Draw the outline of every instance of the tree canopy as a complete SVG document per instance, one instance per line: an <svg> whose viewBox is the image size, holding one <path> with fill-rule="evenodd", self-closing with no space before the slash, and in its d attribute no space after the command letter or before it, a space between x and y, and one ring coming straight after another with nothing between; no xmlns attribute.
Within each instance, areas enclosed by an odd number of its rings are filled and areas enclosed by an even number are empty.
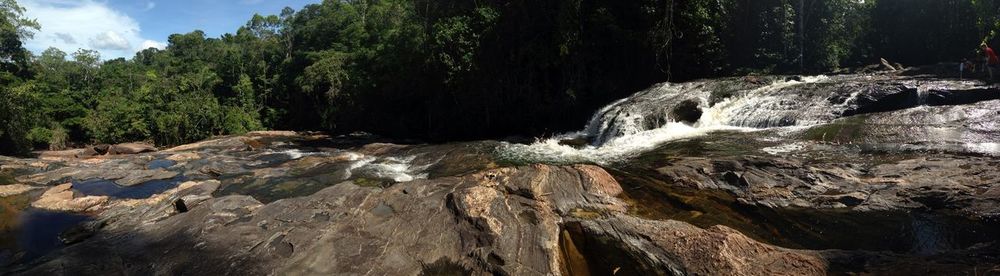
<svg viewBox="0 0 1000 276"><path fill-rule="evenodd" d="M277 15L256 15L235 32L213 39L200 31L170 35L166 49L147 48L130 59L102 60L97 52L84 50L68 53L53 48L33 56L21 44L39 27L14 0L0 0L0 152L12 155L34 149L59 149L77 144L122 142L144 140L167 146L216 136L266 129L325 130L336 132L366 131L391 136L429 140L470 139L516 135L543 135L578 128L595 108L658 82L747 74L810 74L875 63L881 57L907 64L926 64L974 57L980 42L996 43L1000 22L1000 0L587 0L537 1L519 0L328 0L296 10L287 8Z"/></svg>

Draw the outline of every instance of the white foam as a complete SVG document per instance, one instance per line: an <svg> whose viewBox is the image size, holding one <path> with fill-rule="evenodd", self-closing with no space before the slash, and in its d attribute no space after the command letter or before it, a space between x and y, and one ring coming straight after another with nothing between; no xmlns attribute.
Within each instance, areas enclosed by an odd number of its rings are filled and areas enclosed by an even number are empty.
<svg viewBox="0 0 1000 276"><path fill-rule="evenodd" d="M777 146L769 147L762 148L761 150L769 154L774 155L780 155L785 153L789 153L799 151L805 148L808 144L801 142L795 142L797 143L786 144Z"/></svg>
<svg viewBox="0 0 1000 276"><path fill-rule="evenodd" d="M985 143L966 143L964 146L967 151L978 153L992 155L1000 155L1000 143L989 142Z"/></svg>
<svg viewBox="0 0 1000 276"><path fill-rule="evenodd" d="M294 160L299 159L303 157L317 155L324 154L321 152L305 152L300 149L291 149L279 152L286 155L292 160Z"/></svg>
<svg viewBox="0 0 1000 276"><path fill-rule="evenodd" d="M641 123L645 118L639 112L624 112L613 117L618 136L602 140L600 136L611 127L611 122L604 117L610 112L614 112L619 105L628 104L630 98L621 99L598 110L591 119L583 131L561 135L554 138L542 140L529 145L504 143L499 151L502 157L523 161L561 163L591 162L601 164L614 163L653 149L666 142L697 137L718 131L756 131L761 129L733 126L729 124L735 116L744 116L747 108L756 106L757 102L769 99L760 99L761 96L793 85L826 81L830 78L824 75L803 77L799 80L778 81L766 86L752 90L742 96L729 98L709 108L702 108L703 116L693 125L676 122L669 122L656 129L644 130ZM588 138L598 139L597 145L589 145L578 148L560 144L562 140ZM680 89L684 85L667 83L654 88L659 90ZM707 99L701 98L702 106L707 106ZM642 99L656 98L644 94ZM772 114L758 114L755 116L768 116ZM665 97L668 93L659 92Z"/></svg>
<svg viewBox="0 0 1000 276"><path fill-rule="evenodd" d="M592 162L599 164L608 164L616 162L652 149L666 142L681 139L697 137L714 131L727 130L746 131L750 129L724 126L703 127L697 128L681 123L668 123L663 127L614 138L599 146L588 145L578 148L560 144L560 141L572 137L562 136L557 138L547 139L529 145L504 143L500 151L504 157L520 160L529 160L537 162L570 163Z"/></svg>
<svg viewBox="0 0 1000 276"><path fill-rule="evenodd" d="M398 158L396 157L385 157L381 158L354 153L358 157L346 168L345 174L350 177L356 174L367 177L386 179L390 179L396 182L406 182L418 179L426 179L429 175L425 172L429 165L415 166L412 163L416 156L410 156Z"/></svg>
<svg viewBox="0 0 1000 276"><path fill-rule="evenodd" d="M792 86L808 83L814 83L828 80L830 78L824 75L801 77L802 81L797 80L777 81L765 86L760 87L749 91L743 95L735 97L731 97L717 103L710 108L703 109L703 114L696 125L702 127L722 126L731 125L734 119L741 119L748 120L758 118L777 120L781 119L780 114L767 114L757 108L760 105L773 102L780 102L781 97L770 93ZM798 122L801 123L812 124L820 122Z"/></svg>

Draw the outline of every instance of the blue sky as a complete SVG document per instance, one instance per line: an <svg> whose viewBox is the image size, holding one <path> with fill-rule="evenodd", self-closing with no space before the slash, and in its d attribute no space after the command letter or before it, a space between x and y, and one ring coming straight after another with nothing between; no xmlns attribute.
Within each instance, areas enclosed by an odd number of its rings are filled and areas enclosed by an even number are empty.
<svg viewBox="0 0 1000 276"><path fill-rule="evenodd" d="M225 33L231 33L244 24L256 13L267 15L277 14L286 6L298 10L308 4L317 3L322 0L18 0L19 4L27 9L27 17L37 19L43 28L33 38L25 43L27 48L37 54L51 46L71 54L81 48L97 50L104 59L122 57L131 58L139 50L151 47L164 48L168 35L176 33L185 33L195 30L204 30L209 37L217 37Z"/></svg>

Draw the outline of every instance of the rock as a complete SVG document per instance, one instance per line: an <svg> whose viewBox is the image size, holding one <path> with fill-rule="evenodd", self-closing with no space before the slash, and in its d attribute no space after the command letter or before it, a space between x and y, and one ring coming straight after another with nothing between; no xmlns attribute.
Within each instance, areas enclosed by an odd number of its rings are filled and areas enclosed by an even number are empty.
<svg viewBox="0 0 1000 276"><path fill-rule="evenodd" d="M155 147L149 144L139 143L124 143L111 146L109 148L107 151L108 154L112 155L135 154L158 151Z"/></svg>
<svg viewBox="0 0 1000 276"><path fill-rule="evenodd" d="M267 145L259 139L251 139L247 138L249 139L244 139L242 140L245 145L245 150L248 151L254 151L265 148Z"/></svg>
<svg viewBox="0 0 1000 276"><path fill-rule="evenodd" d="M59 240L68 245L77 243L93 236L106 225L106 221L100 220L96 221L88 221L77 225L59 234Z"/></svg>
<svg viewBox="0 0 1000 276"><path fill-rule="evenodd" d="M759 76L752 75L749 75L742 77L742 81L753 84L762 84L766 82L767 81L763 79Z"/></svg>
<svg viewBox="0 0 1000 276"><path fill-rule="evenodd" d="M757 242L730 228L719 226L702 229L679 221L650 221L627 217L609 218L575 222L581 226L572 241L582 244L590 263L590 275L612 275L616 271L622 275L711 275L721 272L734 275L826 275L828 268L827 261L817 252L789 250ZM621 240L611 243L601 240L610 235L618 236ZM610 263L600 263L600 259L611 259Z"/></svg>
<svg viewBox="0 0 1000 276"><path fill-rule="evenodd" d="M131 229L137 225L151 224L181 213L176 203L181 199L184 203L184 207L189 211L198 207L205 201L212 198L211 194L220 188L220 182L215 180L206 181L190 181L179 184L176 188L171 189L144 199L136 199L118 200L105 205L99 219L116 222L107 226L113 230L124 229Z"/></svg>
<svg viewBox="0 0 1000 276"><path fill-rule="evenodd" d="M71 150L49 151L42 151L38 153L38 158L47 160L56 159L56 160L61 159L78 158L88 156L90 156L85 154L83 149L69 149Z"/></svg>
<svg viewBox="0 0 1000 276"><path fill-rule="evenodd" d="M682 102L673 108L671 111L670 117L677 121L686 123L691 124L698 122L702 115L702 111L700 107L698 102L692 100L688 100Z"/></svg>
<svg viewBox="0 0 1000 276"><path fill-rule="evenodd" d="M98 156L103 154L98 152L91 147L88 147L83 149L74 157L79 158L84 158Z"/></svg>
<svg viewBox="0 0 1000 276"><path fill-rule="evenodd" d="M926 104L931 106L954 105L963 105L992 100L1000 99L1000 89L996 88L982 88L980 89L956 90L933 90L929 91L926 100Z"/></svg>
<svg viewBox="0 0 1000 276"><path fill-rule="evenodd" d="M101 144L95 145L84 147L81 152L76 156L79 158L98 156L107 154L111 146L107 144Z"/></svg>
<svg viewBox="0 0 1000 276"><path fill-rule="evenodd" d="M111 150L112 146L108 144L100 144L90 147L90 148L94 150L98 155L102 155L107 154Z"/></svg>
<svg viewBox="0 0 1000 276"><path fill-rule="evenodd" d="M244 141L245 137L234 136L232 137L225 137L201 141L189 144L182 145L172 148L163 150L169 152L194 151L208 149L226 149L226 150L235 148L245 146Z"/></svg>
<svg viewBox="0 0 1000 276"><path fill-rule="evenodd" d="M136 183L169 176L172 171L144 169L149 160L162 158L184 160L170 169L192 180L144 199L107 199L98 205L56 209L84 210L104 225L83 225L61 235L71 245L24 266L0 268L0 274L50 275L70 271L84 275L124 274L435 275L450 272L466 275L659 275L704 274L766 275L777 274L816 275L898 271L893 268L958 265L957 274L974 270L964 265L995 265L996 246L990 220L999 216L1000 174L996 157L935 153L933 159L910 153L884 156L876 162L864 158L876 150L811 142L796 154L766 155L759 149L796 138L794 132L778 141L760 139L763 132L727 132L719 135L681 140L631 160L628 167L608 170L592 165L532 165L498 168L492 153L499 143L479 142L411 146L390 144L355 145L347 149L312 148L307 157L271 163L262 161L265 156L311 137L253 136L268 144L262 152L242 152L244 135L226 137L179 147L191 151L46 162L36 167L26 165L39 160L0 157L0 165L16 171L16 182L43 185L96 178ZM759 107L769 113L794 110L811 98L829 119L843 115L825 107L880 105L883 97L915 86L811 83L788 91L776 90L770 96L797 95L778 105ZM904 230L942 222L953 223L942 236L961 237L938 254L922 257L910 252L913 238ZM695 100L717 87L670 83L662 89L682 87L699 95L680 94L657 102L655 93L637 103L663 116L682 101ZM68 184L50 189L32 205L71 205L80 199ZM397 170L422 176L399 183L374 179ZM627 108L608 111L621 117L614 124L635 123L627 113L644 110ZM929 209L962 216L938 221L924 215ZM894 116L903 121L914 119L896 112L862 117ZM992 124L991 116L971 123ZM840 96L827 101L831 88Z"/></svg>
<svg viewBox="0 0 1000 276"><path fill-rule="evenodd" d="M179 201L182 201L187 209L191 209L197 206L201 203L212 198L210 195L203 195L194 194L190 195L187 195L180 198ZM177 207L177 204L174 205Z"/></svg>
<svg viewBox="0 0 1000 276"><path fill-rule="evenodd" d="M94 196L74 197L74 193L71 189L73 183L66 183L49 189L37 200L32 202L31 206L36 208L54 211L81 212L93 210L99 207L108 201L108 197L104 196Z"/></svg>
<svg viewBox="0 0 1000 276"><path fill-rule="evenodd" d="M377 216L383 217L390 216L392 215L394 211L392 207L386 204L382 203L371 209L372 214L374 214Z"/></svg>
<svg viewBox="0 0 1000 276"><path fill-rule="evenodd" d="M883 58L880 58L880 61L885 70L892 71L897 71L897 67L896 69L890 62Z"/></svg>
<svg viewBox="0 0 1000 276"><path fill-rule="evenodd" d="M846 93L839 93L828 99L833 102L839 102L850 107L842 111L842 116L850 116L862 114L891 111L914 107L920 105L920 96L916 88L911 88L901 84L893 85L863 85L860 87L850 87L845 90ZM845 95L854 95L850 98L843 97Z"/></svg>
<svg viewBox="0 0 1000 276"><path fill-rule="evenodd" d="M201 203L212 198L210 194L216 190L219 184L218 181L211 181L200 184L191 185L193 189L188 187L188 185L182 185L180 189L180 194L183 194L173 202L173 207L177 213L184 213L197 206Z"/></svg>
<svg viewBox="0 0 1000 276"><path fill-rule="evenodd" d="M938 160L925 158L907 159L892 163L863 166L840 163L814 163L780 157L752 156L736 157L719 157L706 166L705 159L700 157L674 157L671 162L656 169L657 173L677 187L705 190L723 190L733 192L737 198L758 205L782 208L794 205L818 209L849 207L861 211L898 211L907 212L927 209L957 211L977 217L987 218L995 214L1000 214L1000 208L992 206L997 199L986 192L1000 183L1000 172L990 168L1000 164L987 157L955 157L943 156ZM724 172L717 178L708 177L712 170Z"/></svg>
<svg viewBox="0 0 1000 276"><path fill-rule="evenodd" d="M139 170L133 171L127 175L123 178L116 180L116 184L123 186L132 186L144 183L149 181L156 180L162 180L171 179L176 177L180 174L174 171L170 171L160 168L162 169L150 170Z"/></svg>
<svg viewBox="0 0 1000 276"><path fill-rule="evenodd" d="M188 211L189 210L183 198L174 201L173 206L174 204L174 208L177 213L184 213Z"/></svg>
<svg viewBox="0 0 1000 276"><path fill-rule="evenodd" d="M599 256L613 256L625 262L621 269L651 273L706 272L730 271L749 274L782 273L811 275L824 274L826 265L818 254L764 245L727 228L705 230L678 221L653 221L633 218L626 214L627 206L616 197L623 191L613 177L599 167L582 165L570 167L535 165L526 167L493 169L464 176L412 181L381 189L361 187L347 182L330 187L309 196L282 200L265 205L245 196L230 196L207 200L199 207L155 221L142 223L117 220L117 229L128 229L128 223L137 223L134 230L122 235L112 231L92 237L64 250L61 254L25 272L29 274L42 274L69 269L82 273L128 273L297 274L418 274L453 267L472 274L495 273L511 275L557 275L563 272L563 236L585 243L578 250L594 274L602 274ZM158 260L156 266L132 265L109 265L111 261L136 264ZM115 215L122 218L134 217L133 210ZM610 243L609 249L592 242ZM562 230L576 224L578 230ZM316 214L327 214L321 220Z"/></svg>
<svg viewBox="0 0 1000 276"><path fill-rule="evenodd" d="M558 143L560 145L570 146L571 147L577 149L583 148L589 145L589 141L585 138L582 137L578 138L560 140Z"/></svg>
<svg viewBox="0 0 1000 276"><path fill-rule="evenodd" d="M198 153L190 152L186 152L182 153L178 153L169 156L165 159L177 162L187 161L199 159L201 158L199 154Z"/></svg>
<svg viewBox="0 0 1000 276"><path fill-rule="evenodd" d="M358 153L366 155L382 155L391 153L398 152L406 148L405 146L387 143L370 143L372 144L367 144L358 149Z"/></svg>
<svg viewBox="0 0 1000 276"><path fill-rule="evenodd" d="M294 137L300 134L296 133L298 132L293 131L253 131L246 134L249 136L273 136Z"/></svg>
<svg viewBox="0 0 1000 276"><path fill-rule="evenodd" d="M722 177L724 181L730 185L740 187L744 187L749 186L745 181L742 176L738 174L731 171L726 171L728 172L723 173Z"/></svg>
<svg viewBox="0 0 1000 276"><path fill-rule="evenodd" d="M4 185L0 186L0 197L6 197L23 194L36 189L39 189L39 187L21 184L13 184L9 185Z"/></svg>

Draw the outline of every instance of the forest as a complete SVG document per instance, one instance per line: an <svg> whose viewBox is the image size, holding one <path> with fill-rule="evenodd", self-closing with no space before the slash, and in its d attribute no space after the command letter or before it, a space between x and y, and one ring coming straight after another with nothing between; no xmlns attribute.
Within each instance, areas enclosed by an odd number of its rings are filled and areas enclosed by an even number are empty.
<svg viewBox="0 0 1000 276"><path fill-rule="evenodd" d="M0 154L22 154L41 149L57 150L84 144L147 141L163 146L195 141L214 136L269 129L328 131L332 133L366 132L429 142L522 136L534 138L581 127L596 108L659 82L754 74L820 74L877 63L882 58L910 66L976 58L979 43L1000 44L1000 0L568 0L556 1L504 0L327 0L295 10L287 8L277 15L255 15L242 27L220 37L208 37L201 31L170 35L166 49L149 48L131 58L105 60L94 51L83 49L70 53L53 48L40 53L29 53L22 43L41 27L13 0L0 0Z"/></svg>

